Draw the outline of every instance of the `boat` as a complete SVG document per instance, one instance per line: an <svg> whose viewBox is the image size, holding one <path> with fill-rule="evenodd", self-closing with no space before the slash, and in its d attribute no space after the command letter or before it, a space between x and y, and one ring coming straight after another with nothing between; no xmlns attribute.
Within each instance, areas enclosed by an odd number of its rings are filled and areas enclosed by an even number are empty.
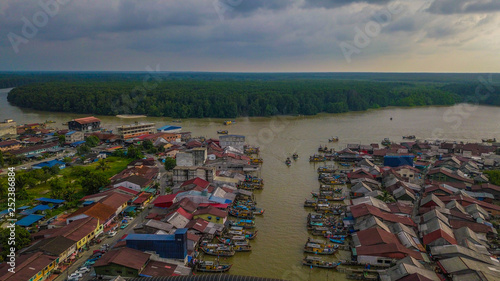
<svg viewBox="0 0 500 281"><path fill-rule="evenodd" d="M218 129L217 134L223 134L227 135L228 134L228 130L219 130Z"/></svg>
<svg viewBox="0 0 500 281"><path fill-rule="evenodd" d="M217 236L217 240L221 243L225 244L226 245L234 245L236 241L237 242L248 242L245 236L244 235L240 236L235 235L235 236L228 237L230 236L218 237Z"/></svg>
<svg viewBox="0 0 500 281"><path fill-rule="evenodd" d="M203 272L209 272L220 273L229 271L232 266L232 264L222 264L217 260L215 261L198 261L196 262L194 267L196 271Z"/></svg>
<svg viewBox="0 0 500 281"><path fill-rule="evenodd" d="M309 161L310 162L325 162L326 160L327 159L323 156L319 155L312 155L314 156L310 156Z"/></svg>
<svg viewBox="0 0 500 281"><path fill-rule="evenodd" d="M295 153L292 155L293 160L297 160L299 156L297 155L299 154Z"/></svg>
<svg viewBox="0 0 500 281"><path fill-rule="evenodd" d="M224 121L223 124L226 125L231 125L236 123L236 121L232 120L226 120L228 121Z"/></svg>
<svg viewBox="0 0 500 281"><path fill-rule="evenodd" d="M254 217L254 215L252 211L250 210L239 209L229 208L228 213L230 215L237 218L249 219L253 219Z"/></svg>
<svg viewBox="0 0 500 281"><path fill-rule="evenodd" d="M338 263L323 261L320 257L312 256L307 256L304 260L303 258L302 264L308 266L313 267L324 268L333 269L337 267L337 266L341 264L341 262L336 262Z"/></svg>
<svg viewBox="0 0 500 281"><path fill-rule="evenodd" d="M214 248L210 248L206 246L202 246L201 249L204 253L208 255L219 256L223 256L227 257L234 256L235 252L232 248L233 247L229 246L223 245L225 246L221 246Z"/></svg>
<svg viewBox="0 0 500 281"><path fill-rule="evenodd" d="M251 251L252 248L251 245L248 244L248 241L244 241L240 242L234 242L233 248L235 252L246 252Z"/></svg>
<svg viewBox="0 0 500 281"><path fill-rule="evenodd" d="M330 200L333 201L343 201L347 198L344 196L340 196L338 197L334 197Z"/></svg>
<svg viewBox="0 0 500 281"><path fill-rule="evenodd" d="M229 221L229 225L232 226L239 226L244 228L245 229L250 229L255 227L255 222L252 220L244 219L242 219L238 221Z"/></svg>
<svg viewBox="0 0 500 281"><path fill-rule="evenodd" d="M411 140L416 139L416 136L414 135L409 135L401 137L404 139L410 139Z"/></svg>
<svg viewBox="0 0 500 281"><path fill-rule="evenodd" d="M46 120L45 123L57 123L55 121L51 120Z"/></svg>
<svg viewBox="0 0 500 281"><path fill-rule="evenodd" d="M336 247L333 246L335 245L329 245L319 244L308 242L304 247L304 252L307 253L312 253L320 255L331 255L335 253L336 251Z"/></svg>
<svg viewBox="0 0 500 281"><path fill-rule="evenodd" d="M330 241L337 244L343 244L346 242L342 239L339 239L329 238Z"/></svg>
<svg viewBox="0 0 500 281"><path fill-rule="evenodd" d="M291 159L288 157L285 162L286 165L289 166L291 165Z"/></svg>
<svg viewBox="0 0 500 281"><path fill-rule="evenodd" d="M227 231L226 236L227 237L231 237L231 238L235 236L244 236L246 239L251 240L255 239L257 235L258 231L252 232L243 230L243 228L239 227L242 229L238 230L231 230Z"/></svg>
<svg viewBox="0 0 500 281"><path fill-rule="evenodd" d="M390 146L392 143L389 138L384 138L384 140L380 143L385 146Z"/></svg>
<svg viewBox="0 0 500 281"><path fill-rule="evenodd" d="M339 140L339 138L337 137L333 137L329 139L329 142L338 142Z"/></svg>
<svg viewBox="0 0 500 281"><path fill-rule="evenodd" d="M490 139L492 138L488 139L482 139L482 142L488 143L492 143L496 142L496 138Z"/></svg>
<svg viewBox="0 0 500 281"><path fill-rule="evenodd" d="M263 163L263 159L261 158L251 158L250 160L252 164L259 164Z"/></svg>

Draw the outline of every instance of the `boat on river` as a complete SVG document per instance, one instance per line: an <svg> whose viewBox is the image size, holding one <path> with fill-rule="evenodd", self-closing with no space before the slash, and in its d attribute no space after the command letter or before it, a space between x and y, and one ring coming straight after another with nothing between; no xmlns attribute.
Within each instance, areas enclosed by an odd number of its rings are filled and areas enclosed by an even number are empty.
<svg viewBox="0 0 500 281"><path fill-rule="evenodd" d="M482 142L487 143L494 143L496 142L496 138L490 138L488 139L482 139Z"/></svg>
<svg viewBox="0 0 500 281"><path fill-rule="evenodd" d="M228 130L219 130L218 129L217 134L223 134L227 135L228 134Z"/></svg>
<svg viewBox="0 0 500 281"><path fill-rule="evenodd" d="M339 239L329 238L330 241L337 244L343 244L345 243L344 239L340 238L342 239Z"/></svg>
<svg viewBox="0 0 500 281"><path fill-rule="evenodd" d="M329 142L338 142L339 141L339 137L333 137L329 139Z"/></svg>
<svg viewBox="0 0 500 281"><path fill-rule="evenodd" d="M206 246L202 246L201 249L204 253L208 255L219 256L223 256L227 257L234 256L235 252L232 248L233 247L229 246L223 245L224 246L219 246L215 248L213 248Z"/></svg>
<svg viewBox="0 0 500 281"><path fill-rule="evenodd" d="M288 157L285 162L286 165L289 166L291 165L291 159Z"/></svg>
<svg viewBox="0 0 500 281"><path fill-rule="evenodd" d="M337 263L325 261L320 258L321 257L313 256L307 256L307 257L303 259L302 264L307 266L314 267L322 268L333 269L337 267L337 266L341 264L341 262L335 262Z"/></svg>
<svg viewBox="0 0 500 281"><path fill-rule="evenodd" d="M216 261L199 261L195 264L194 268L196 271L203 272L220 273L229 271L232 266L232 264L225 264L219 263L219 262L218 258Z"/></svg>
<svg viewBox="0 0 500 281"><path fill-rule="evenodd" d="M232 226L237 226L242 227L245 229L250 229L255 227L255 222L252 220L246 219L242 219L238 221L229 221L229 225Z"/></svg>
<svg viewBox="0 0 500 281"><path fill-rule="evenodd" d="M416 136L415 135L408 135L404 136L401 138L406 139L412 140L416 139Z"/></svg>
<svg viewBox="0 0 500 281"><path fill-rule="evenodd" d="M252 250L252 248L248 241L244 241L240 242L234 242L233 248L235 252L248 252Z"/></svg>
<svg viewBox="0 0 500 281"><path fill-rule="evenodd" d="M308 241L304 247L304 252L307 253L313 253L319 255L333 255L336 251L338 247L337 248L333 245L318 244L309 242Z"/></svg>
<svg viewBox="0 0 500 281"><path fill-rule="evenodd" d="M241 209L229 208L228 210L228 214L231 216L238 218L247 219L254 219L254 213L250 210L246 209L248 210Z"/></svg>
<svg viewBox="0 0 500 281"><path fill-rule="evenodd" d="M225 237L230 238L232 238L236 236L244 236L246 239L251 240L255 239L256 235L257 237L258 230L257 230L254 232L247 231L245 230L241 227L233 227L225 233Z"/></svg>
<svg viewBox="0 0 500 281"><path fill-rule="evenodd" d="M292 155L293 160L297 160L299 156L297 155L299 154L295 153Z"/></svg>
<svg viewBox="0 0 500 281"><path fill-rule="evenodd" d="M310 162L325 162L326 160L327 159L323 156L315 154L316 155L310 156L309 161Z"/></svg>

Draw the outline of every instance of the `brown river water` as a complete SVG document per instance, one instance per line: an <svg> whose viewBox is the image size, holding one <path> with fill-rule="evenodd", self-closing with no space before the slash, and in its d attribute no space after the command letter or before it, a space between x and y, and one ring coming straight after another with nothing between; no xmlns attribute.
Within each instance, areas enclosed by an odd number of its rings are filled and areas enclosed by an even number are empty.
<svg viewBox="0 0 500 281"><path fill-rule="evenodd" d="M367 144L381 141L387 137L394 141L402 141L402 135L415 135L420 139L444 139L468 142L479 141L483 138L500 137L500 108L496 107L467 105L462 104L449 107L391 108L362 112L354 112L342 114L322 114L315 116L295 116L260 118L237 118L235 124L224 127L222 119L188 119L179 124L171 122L172 118L154 118L122 119L111 116L95 116L101 119L104 127L112 129L116 126L141 121L155 122L158 127L169 124L182 126L184 131L191 131L193 136L217 137L216 130L226 129L232 134L246 135L248 144L260 146L261 156L264 160L260 174L265 182L264 190L256 193L256 199L259 207L265 208L265 215L256 219L258 237L251 242L253 249L251 253L239 253L227 261L234 264L230 273L235 274L279 278L290 280L347 280L344 274L335 271L320 269L311 269L301 265L301 261L305 256L302 250L308 236L306 225L307 210L303 208L304 199L311 197L310 193L319 189L316 170L319 165L308 163L308 157L316 152L319 145L328 144L328 138L338 136L341 141L331 146L337 149L342 149L349 143ZM67 113L45 112L23 109L9 105L6 99L8 90L0 90L0 120L8 118L14 119L18 124L54 121L53 127L63 128L62 123L78 117L89 116ZM296 151L300 158L289 167L284 164L286 157L290 157ZM326 257L331 260L349 259L349 252L338 252L335 257Z"/></svg>

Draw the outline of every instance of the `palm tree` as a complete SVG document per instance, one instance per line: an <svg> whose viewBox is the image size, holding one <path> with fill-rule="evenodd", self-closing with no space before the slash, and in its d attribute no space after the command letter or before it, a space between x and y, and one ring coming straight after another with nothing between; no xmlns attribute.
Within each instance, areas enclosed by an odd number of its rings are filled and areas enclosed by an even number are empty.
<svg viewBox="0 0 500 281"><path fill-rule="evenodd" d="M100 159L98 162L98 164L96 168L97 170L101 170L104 171L108 169L109 169L109 165L107 163L105 159Z"/></svg>
<svg viewBox="0 0 500 281"><path fill-rule="evenodd" d="M393 196L388 193L387 191L383 191L382 195L381 195L376 198L386 203L396 202L396 201Z"/></svg>

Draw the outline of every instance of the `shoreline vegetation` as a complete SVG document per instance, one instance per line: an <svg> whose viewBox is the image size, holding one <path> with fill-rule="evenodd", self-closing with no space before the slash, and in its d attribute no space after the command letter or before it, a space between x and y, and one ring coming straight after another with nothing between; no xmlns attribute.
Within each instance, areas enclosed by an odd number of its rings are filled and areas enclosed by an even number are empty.
<svg viewBox="0 0 500 281"><path fill-rule="evenodd" d="M16 106L38 110L114 116L121 118L163 117L182 118L217 118L262 117L280 115L315 115L321 113L340 113L390 107L446 106L477 100L478 104L500 106L500 87L492 86L495 91L477 94L476 90L480 84L470 76L446 74L429 74L419 79L423 74L353 74L342 74L345 78L337 79L324 77L317 74L295 74L299 78L294 78L293 74L251 74L225 74L192 74L183 78L167 73L162 79L152 80L148 84L139 78L146 74L119 73L89 74L75 73L43 79L35 75L37 81L18 86L9 92L8 101ZM0 74L0 85L6 78Z"/></svg>

